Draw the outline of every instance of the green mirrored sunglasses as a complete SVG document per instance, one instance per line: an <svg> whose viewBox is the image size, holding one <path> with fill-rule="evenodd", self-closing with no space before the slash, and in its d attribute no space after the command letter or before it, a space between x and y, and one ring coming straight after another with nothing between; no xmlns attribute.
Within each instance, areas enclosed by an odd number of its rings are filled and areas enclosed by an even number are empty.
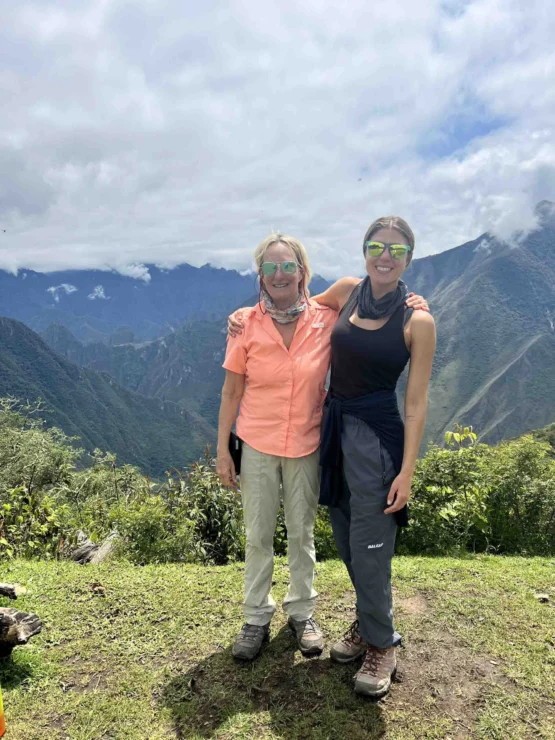
<svg viewBox="0 0 555 740"><path fill-rule="evenodd" d="M403 244L391 243L384 243L376 241L367 241L365 244L365 252L367 256L378 257L382 255L386 248L388 249L390 256L394 259L401 259L413 250L408 246Z"/></svg>
<svg viewBox="0 0 555 740"><path fill-rule="evenodd" d="M281 263L271 262L263 262L261 266L261 270L263 275L268 276L274 275L280 266L282 273L287 274L292 274L296 273L298 266L296 262L292 261L285 261Z"/></svg>

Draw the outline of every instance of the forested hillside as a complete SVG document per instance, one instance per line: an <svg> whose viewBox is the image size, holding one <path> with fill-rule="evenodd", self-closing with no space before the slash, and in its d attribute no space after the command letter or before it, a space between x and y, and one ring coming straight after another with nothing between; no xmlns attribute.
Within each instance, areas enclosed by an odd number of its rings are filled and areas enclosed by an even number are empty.
<svg viewBox="0 0 555 740"><path fill-rule="evenodd" d="M0 317L0 396L12 396L27 402L43 398L47 409L46 420L49 426L58 426L69 435L80 437L79 445L91 453L96 447L116 453L119 461L133 463L152 475L161 475L172 466L182 466L201 455L207 443L215 443L215 431L202 417L172 402L142 396L120 386L110 375L79 367L73 364L47 346L41 338L20 322Z"/></svg>
<svg viewBox="0 0 555 740"><path fill-rule="evenodd" d="M118 383L141 394L179 403L197 412L212 425L217 425L220 393L224 377L222 365L225 353L225 322L187 322L163 338L150 342L107 345L101 342L94 342L86 345L79 342L66 327L54 323L42 335L45 341L54 349L76 364L96 370L110 373Z"/></svg>

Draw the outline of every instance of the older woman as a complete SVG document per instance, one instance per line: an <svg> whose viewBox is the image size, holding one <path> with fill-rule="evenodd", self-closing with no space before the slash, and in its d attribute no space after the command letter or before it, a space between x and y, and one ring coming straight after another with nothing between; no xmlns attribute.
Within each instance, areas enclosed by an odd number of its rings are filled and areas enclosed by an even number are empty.
<svg viewBox="0 0 555 740"><path fill-rule="evenodd" d="M244 624L234 643L233 652L235 657L247 660L254 659L269 636L269 623L277 607L270 594L273 569L273 540L280 501L281 483L287 532L290 585L283 606L303 654L320 653L323 648L323 635L313 616L316 593L313 587L315 556L313 532L319 492L319 458L320 430L325 391L325 381L330 359L330 336L338 314L308 297L310 270L306 250L297 239L277 234L266 238L255 250L254 258L260 278L260 299L256 307L245 312L243 333L229 338L224 365L226 376L222 392L218 436L217 470L224 485L236 485L236 473L228 447L229 435L240 404L237 432L243 443L241 466L241 488L246 534ZM417 306L423 302L414 297Z"/></svg>
<svg viewBox="0 0 555 740"><path fill-rule="evenodd" d="M336 319L335 312L310 300L307 293L310 271L307 255L302 243L290 237L278 235L268 237L257 247L254 256L260 279L260 302L246 318L242 335L229 338L224 365L226 376L222 392L218 436L217 470L224 485L235 485L235 468L228 449L228 438L240 403L237 432L243 443L241 465L241 488L246 534L244 624L234 644L233 653L236 658L253 659L269 636L269 623L277 607L270 594L273 569L273 539L280 502L280 483L282 487L288 542L290 585L283 605L304 654L319 653L323 648L322 632L312 615L316 596L313 583L315 557L313 529L319 494L318 450L320 439L320 425L330 353L330 334Z"/></svg>

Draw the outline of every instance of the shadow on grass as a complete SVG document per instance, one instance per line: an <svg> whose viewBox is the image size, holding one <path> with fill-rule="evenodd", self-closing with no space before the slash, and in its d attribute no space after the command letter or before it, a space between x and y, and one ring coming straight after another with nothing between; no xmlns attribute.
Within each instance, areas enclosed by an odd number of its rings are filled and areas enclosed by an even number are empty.
<svg viewBox="0 0 555 740"><path fill-rule="evenodd" d="M183 739L198 736L211 739L219 731L232 730L261 736L266 728L288 740L313 740L334 737L367 738L371 740L385 736L385 725L379 704L358 697L353 690L353 676L359 665L339 666L324 658L302 659L299 663L296 645L288 628L284 626L270 642L256 662L243 664L233 659L230 646L220 652L214 653L183 674L174 675L164 687L160 701L171 710L176 736Z"/></svg>
<svg viewBox="0 0 555 740"><path fill-rule="evenodd" d="M27 663L25 656L15 654L9 657L0 659L0 686L4 689L8 690L13 689L26 682L33 674L33 669L31 665Z"/></svg>

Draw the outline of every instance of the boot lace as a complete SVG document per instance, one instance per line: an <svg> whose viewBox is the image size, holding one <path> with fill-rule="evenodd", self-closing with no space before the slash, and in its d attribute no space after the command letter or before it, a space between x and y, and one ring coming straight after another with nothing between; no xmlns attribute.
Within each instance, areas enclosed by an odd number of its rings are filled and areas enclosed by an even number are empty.
<svg viewBox="0 0 555 740"><path fill-rule="evenodd" d="M263 631L263 627L256 625L251 625L246 623L241 627L240 638L241 640L245 640L251 642L256 642L260 634L260 631Z"/></svg>
<svg viewBox="0 0 555 740"><path fill-rule="evenodd" d="M356 619L347 630L342 637L341 640L343 644L348 647L352 644L359 644L362 639L359 630L359 621L360 620Z"/></svg>
<svg viewBox="0 0 555 740"><path fill-rule="evenodd" d="M307 619L304 628L304 634L317 634L319 631L319 625L313 617L309 617L311 618Z"/></svg>
<svg viewBox="0 0 555 740"><path fill-rule="evenodd" d="M379 667L386 653L387 649L381 649L370 645L367 650L361 670L361 672L366 673L377 678Z"/></svg>

